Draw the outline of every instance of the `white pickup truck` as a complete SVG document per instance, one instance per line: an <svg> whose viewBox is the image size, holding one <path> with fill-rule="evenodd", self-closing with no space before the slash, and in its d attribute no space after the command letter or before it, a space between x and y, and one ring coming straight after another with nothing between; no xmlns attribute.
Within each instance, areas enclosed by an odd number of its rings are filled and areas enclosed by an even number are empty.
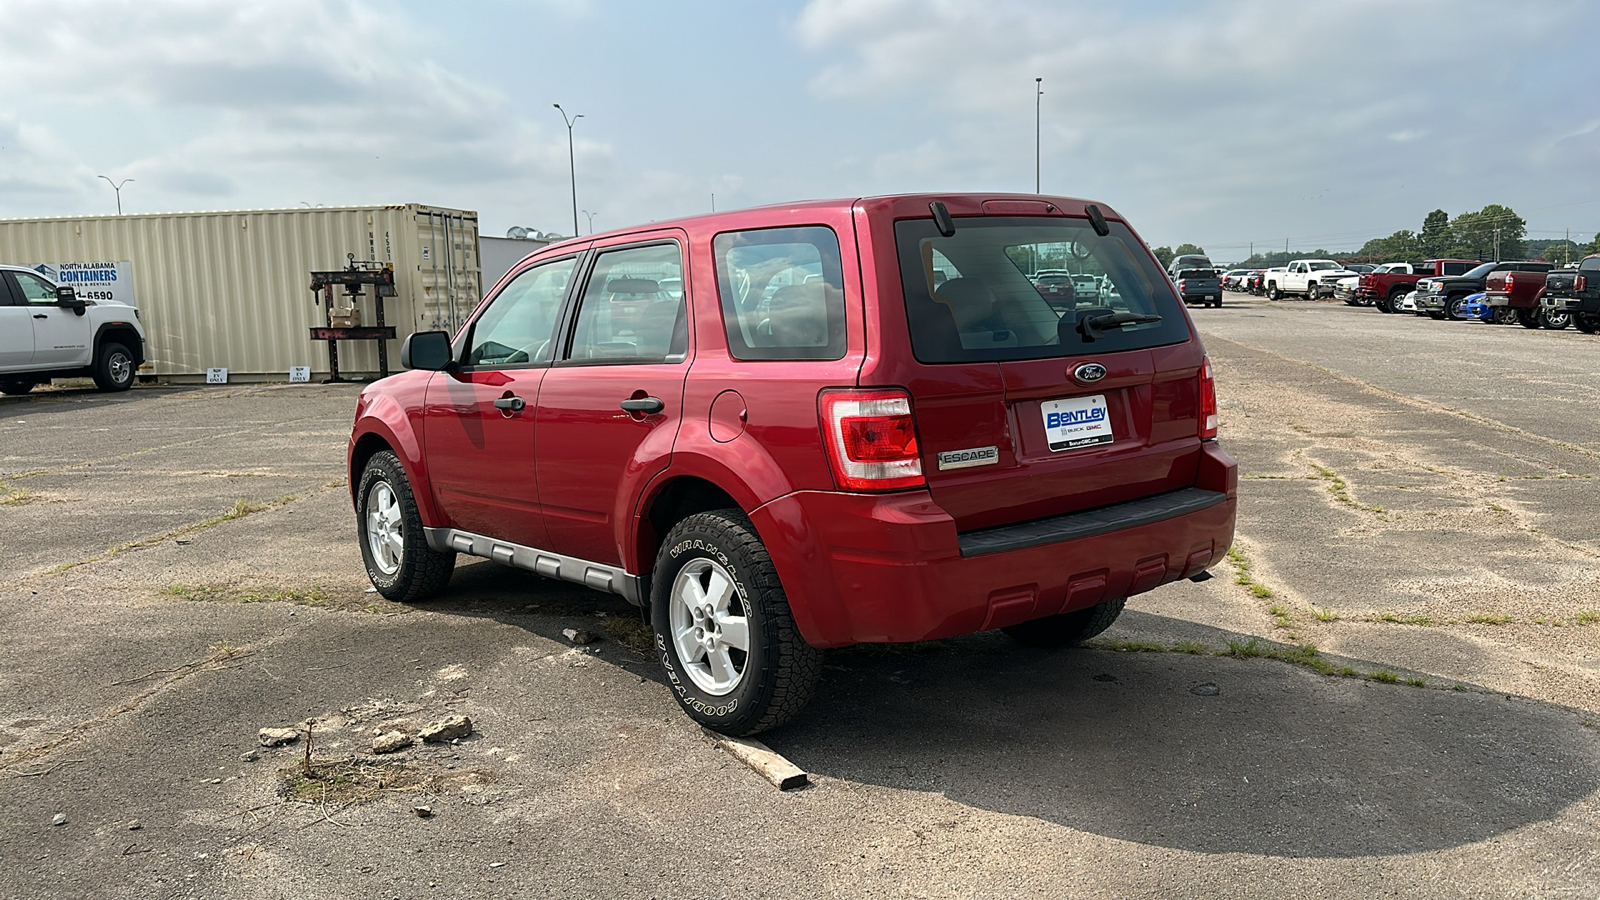
<svg viewBox="0 0 1600 900"><path fill-rule="evenodd" d="M1336 273L1345 274L1342 265L1330 259L1302 259L1290 261L1283 271L1275 274L1265 284L1268 299L1277 300L1286 294L1301 294L1313 300L1323 281Z"/></svg>
<svg viewBox="0 0 1600 900"><path fill-rule="evenodd" d="M124 391L132 386L139 366L144 362L144 331L136 308L120 302L79 298L72 287L58 284L30 269L0 264L0 394L22 394L54 377L91 377L102 391Z"/></svg>

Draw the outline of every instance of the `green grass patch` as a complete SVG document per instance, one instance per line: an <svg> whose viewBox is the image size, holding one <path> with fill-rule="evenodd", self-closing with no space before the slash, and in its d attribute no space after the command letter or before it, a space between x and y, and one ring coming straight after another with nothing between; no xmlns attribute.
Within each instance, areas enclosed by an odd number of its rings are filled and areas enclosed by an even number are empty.
<svg viewBox="0 0 1600 900"><path fill-rule="evenodd" d="M1410 686L1420 688L1426 686L1426 681L1419 677L1408 677L1405 683Z"/></svg>
<svg viewBox="0 0 1600 900"><path fill-rule="evenodd" d="M1424 615L1403 616L1390 612L1383 612L1372 616L1369 621L1393 624L1398 624L1427 627L1437 624L1431 617Z"/></svg>
<svg viewBox="0 0 1600 900"><path fill-rule="evenodd" d="M1508 624L1513 618L1507 614L1474 613L1467 616L1464 621L1471 624L1500 625Z"/></svg>
<svg viewBox="0 0 1600 900"><path fill-rule="evenodd" d="M1600 611L1594 610L1584 610L1577 613L1573 620L1576 625L1589 625L1600 621Z"/></svg>
<svg viewBox="0 0 1600 900"><path fill-rule="evenodd" d="M1367 676L1370 680L1383 683L1390 684L1398 683L1399 677L1394 673L1387 670L1380 670L1371 673Z"/></svg>
<svg viewBox="0 0 1600 900"><path fill-rule="evenodd" d="M649 655L654 649L654 632L638 615L623 614L608 616L603 623L603 629L611 640L629 650L642 655Z"/></svg>
<svg viewBox="0 0 1600 900"><path fill-rule="evenodd" d="M1338 613L1330 608L1323 608L1313 607L1312 610L1316 619L1321 622L1332 622L1337 621L1340 617Z"/></svg>

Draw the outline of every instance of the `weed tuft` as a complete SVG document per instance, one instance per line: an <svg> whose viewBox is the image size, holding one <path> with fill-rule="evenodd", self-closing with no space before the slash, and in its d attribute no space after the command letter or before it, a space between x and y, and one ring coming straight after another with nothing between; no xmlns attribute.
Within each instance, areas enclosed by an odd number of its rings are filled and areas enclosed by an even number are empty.
<svg viewBox="0 0 1600 900"><path fill-rule="evenodd" d="M1473 624L1479 624L1494 625L1498 626L1507 624L1511 621L1512 617L1506 614L1474 613L1469 615L1465 618L1465 622Z"/></svg>
<svg viewBox="0 0 1600 900"><path fill-rule="evenodd" d="M1313 607L1313 613L1317 620L1323 622L1330 622L1337 621L1340 617L1336 611L1330 608L1323 608Z"/></svg>
<svg viewBox="0 0 1600 900"><path fill-rule="evenodd" d="M1371 673L1367 676L1370 680L1388 684L1393 684L1399 682L1399 677L1394 673L1387 670L1381 670Z"/></svg>

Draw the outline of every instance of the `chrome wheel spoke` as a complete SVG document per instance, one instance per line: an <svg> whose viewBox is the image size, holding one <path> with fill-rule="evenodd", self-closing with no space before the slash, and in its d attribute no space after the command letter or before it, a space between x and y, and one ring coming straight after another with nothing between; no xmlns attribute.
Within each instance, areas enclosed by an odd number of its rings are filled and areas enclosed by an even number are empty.
<svg viewBox="0 0 1600 900"><path fill-rule="evenodd" d="M740 673L733 666L728 650L724 647L720 647L707 653L706 658L712 675L719 684L735 684Z"/></svg>
<svg viewBox="0 0 1600 900"><path fill-rule="evenodd" d="M729 616L718 620L722 642L728 646L749 653L749 641L748 620L744 617Z"/></svg>
<svg viewBox="0 0 1600 900"><path fill-rule="evenodd" d="M716 615L720 617L726 614L733 591L733 584L726 574L718 568L713 568L710 573L707 586L703 593L704 597L709 600Z"/></svg>
<svg viewBox="0 0 1600 900"><path fill-rule="evenodd" d="M681 662L687 667L694 665L704 653L703 649L696 638L692 628L675 628L673 630L674 644Z"/></svg>

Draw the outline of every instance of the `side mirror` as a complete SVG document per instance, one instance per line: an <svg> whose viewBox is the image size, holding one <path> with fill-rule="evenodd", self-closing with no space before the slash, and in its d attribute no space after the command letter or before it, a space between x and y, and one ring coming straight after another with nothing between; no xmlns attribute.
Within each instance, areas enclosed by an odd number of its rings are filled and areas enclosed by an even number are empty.
<svg viewBox="0 0 1600 900"><path fill-rule="evenodd" d="M71 309L80 316L84 314L87 305L86 301L77 298L73 286L58 286L56 290L57 294L57 305L62 308Z"/></svg>
<svg viewBox="0 0 1600 900"><path fill-rule="evenodd" d="M442 371L450 368L454 362L449 335L443 331L427 331L413 333L406 338L401 347L400 358L401 365L407 368L434 371Z"/></svg>

